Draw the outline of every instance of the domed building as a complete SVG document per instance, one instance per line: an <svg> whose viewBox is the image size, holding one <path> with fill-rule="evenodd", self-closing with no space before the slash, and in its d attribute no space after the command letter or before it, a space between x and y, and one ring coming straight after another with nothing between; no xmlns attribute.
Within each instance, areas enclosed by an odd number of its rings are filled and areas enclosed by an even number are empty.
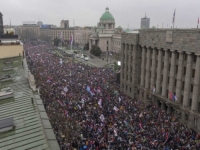
<svg viewBox="0 0 200 150"><path fill-rule="evenodd" d="M115 28L115 19L111 13L110 12L108 6L105 10L105 11L100 18L99 23L97 23L97 27L95 27L93 33L90 35L89 40L89 48L90 50L93 45L99 46L103 53L104 52L114 52L119 53L121 49L121 34L123 31L122 27L120 26L117 28Z"/></svg>

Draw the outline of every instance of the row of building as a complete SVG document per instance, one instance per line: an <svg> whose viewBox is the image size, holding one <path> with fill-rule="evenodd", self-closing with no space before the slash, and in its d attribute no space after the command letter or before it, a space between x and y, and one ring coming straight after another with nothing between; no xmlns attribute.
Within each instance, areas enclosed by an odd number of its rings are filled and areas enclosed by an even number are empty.
<svg viewBox="0 0 200 150"><path fill-rule="evenodd" d="M109 11L109 7L108 9L107 7L105 11L100 18L100 20L97 24L97 26L91 27L81 27L77 26L73 27L69 27L69 20L61 20L60 25L60 27L56 27L55 25L47 24L43 24L43 22L39 21L37 23L33 22L23 22L23 25L17 26L14 27L15 31L14 29L15 34L17 34L23 39L37 39L39 38L43 40L49 40L53 41L56 38L61 38L68 44L72 33L74 39L74 43L80 44L78 45L82 47L86 44L89 43L90 50L92 45L94 45L99 46L101 50L105 52L107 51L111 51L119 53L121 49L121 34L125 32L127 33L132 32L134 32L127 29L124 31L121 26L115 27L115 20L113 16ZM149 28L150 24L150 19L146 17L146 14L145 17L141 19L141 28ZM8 33L8 29L3 32ZM2 25L3 28L3 23L0 23L0 27ZM10 31L14 32L13 31L14 30L9 30ZM9 25L8 28L10 27Z"/></svg>
<svg viewBox="0 0 200 150"><path fill-rule="evenodd" d="M138 98L142 100L147 104L151 103L170 113L177 115L182 123L191 127L200 132L200 43L200 29L147 29L145 30L139 30L139 33L134 33L122 34L121 41L122 45L121 50L121 60L120 89L132 98Z"/></svg>

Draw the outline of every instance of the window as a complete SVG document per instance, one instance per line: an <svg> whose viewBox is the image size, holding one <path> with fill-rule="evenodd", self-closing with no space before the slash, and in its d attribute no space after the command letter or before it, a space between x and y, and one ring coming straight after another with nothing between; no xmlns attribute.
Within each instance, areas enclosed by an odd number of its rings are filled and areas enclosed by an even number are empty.
<svg viewBox="0 0 200 150"><path fill-rule="evenodd" d="M176 58L179 59L179 53L177 53Z"/></svg>
<svg viewBox="0 0 200 150"><path fill-rule="evenodd" d="M192 99L190 97L189 102L189 106L193 105L192 104Z"/></svg>
<svg viewBox="0 0 200 150"><path fill-rule="evenodd" d="M127 84L126 86L126 91L127 89Z"/></svg>
<svg viewBox="0 0 200 150"><path fill-rule="evenodd" d="M188 55L186 53L184 56L184 60L187 61Z"/></svg>
<svg viewBox="0 0 200 150"><path fill-rule="evenodd" d="M191 83L191 92L193 92L193 85Z"/></svg>
<svg viewBox="0 0 200 150"><path fill-rule="evenodd" d="M193 61L194 62L196 62L197 58L196 54L195 56L194 54Z"/></svg>
<svg viewBox="0 0 200 150"><path fill-rule="evenodd" d="M131 93L132 88L131 90L131 87L129 89Z"/></svg>
<svg viewBox="0 0 200 150"><path fill-rule="evenodd" d="M185 83L183 81L182 86L182 90L184 90L184 87Z"/></svg>
<svg viewBox="0 0 200 150"><path fill-rule="evenodd" d="M186 67L184 67L184 71L183 74L185 77L186 71Z"/></svg>
<svg viewBox="0 0 200 150"><path fill-rule="evenodd" d="M178 72L178 65L176 65L176 75Z"/></svg>
<svg viewBox="0 0 200 150"><path fill-rule="evenodd" d="M200 113L200 103L199 101L198 110Z"/></svg>
<svg viewBox="0 0 200 150"><path fill-rule="evenodd" d="M195 69L193 69L192 72L192 78L195 78Z"/></svg>
<svg viewBox="0 0 200 150"><path fill-rule="evenodd" d="M183 105L183 95L181 95L181 105Z"/></svg>
<svg viewBox="0 0 200 150"><path fill-rule="evenodd" d="M107 46L109 44L108 40L107 42Z"/></svg>

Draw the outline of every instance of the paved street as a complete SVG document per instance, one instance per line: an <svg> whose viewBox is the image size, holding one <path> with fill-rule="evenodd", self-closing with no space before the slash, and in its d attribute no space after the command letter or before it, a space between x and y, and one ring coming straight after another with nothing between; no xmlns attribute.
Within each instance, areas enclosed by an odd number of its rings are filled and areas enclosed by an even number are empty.
<svg viewBox="0 0 200 150"><path fill-rule="evenodd" d="M86 64L98 67L103 67L107 64L113 64L113 63L118 61L112 58L110 58L112 59L108 58L108 63L107 60L105 57L104 60L103 60L98 57L93 56L88 52L90 51L84 51L83 54L88 56L89 60L87 62L86 60L79 57L77 59L77 57L75 58L76 60L85 64ZM73 53L75 51L81 51L79 50L71 50L73 51L69 50L62 50L69 54ZM79 53L79 55L80 57L82 53Z"/></svg>

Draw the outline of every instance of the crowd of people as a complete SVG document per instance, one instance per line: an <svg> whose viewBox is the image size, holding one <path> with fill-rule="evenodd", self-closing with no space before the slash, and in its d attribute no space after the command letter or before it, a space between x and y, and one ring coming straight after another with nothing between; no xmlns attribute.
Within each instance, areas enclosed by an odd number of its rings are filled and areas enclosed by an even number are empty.
<svg viewBox="0 0 200 150"><path fill-rule="evenodd" d="M108 150L135 150L139 149L144 150L195 150L200 149L200 136L199 134L183 125L179 124L176 117L165 112L153 105L145 105L140 99L132 99L121 92L120 93L119 85L116 81L116 74L109 68L97 68L74 62L67 58L59 58L49 50L55 48L51 45L42 43L43 44L34 44L26 43L24 47L28 65L31 72L35 76L36 86L40 92L47 114L49 118L61 150Z"/></svg>

